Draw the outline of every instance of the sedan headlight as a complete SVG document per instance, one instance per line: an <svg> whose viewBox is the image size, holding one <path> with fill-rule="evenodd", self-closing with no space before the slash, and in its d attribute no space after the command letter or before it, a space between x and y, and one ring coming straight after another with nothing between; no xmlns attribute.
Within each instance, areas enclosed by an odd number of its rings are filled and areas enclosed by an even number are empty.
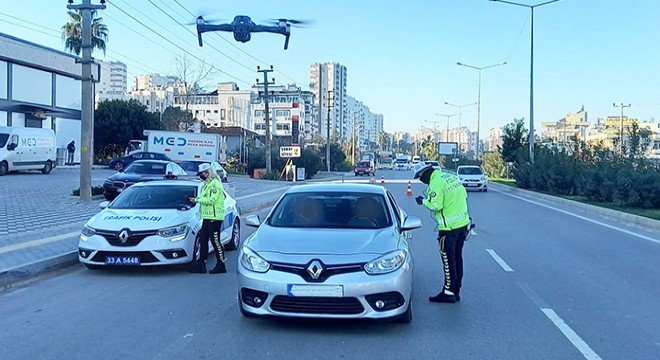
<svg viewBox="0 0 660 360"><path fill-rule="evenodd" d="M408 253L404 250L397 250L388 253L376 259L371 261L364 265L364 269L367 274L376 275L389 273L395 271L401 267L405 262Z"/></svg>
<svg viewBox="0 0 660 360"><path fill-rule="evenodd" d="M90 237L96 234L96 233L95 229L92 228L86 225L82 228L80 239L83 241L87 241L89 237Z"/></svg>
<svg viewBox="0 0 660 360"><path fill-rule="evenodd" d="M159 230L156 235L166 238L170 238L169 240L172 242L180 241L186 238L188 228L188 224L183 224L177 226Z"/></svg>
<svg viewBox="0 0 660 360"><path fill-rule="evenodd" d="M264 273L268 271L270 267L270 264L256 253L250 249L245 245L242 250L242 255L240 260L243 267L251 271L262 273Z"/></svg>

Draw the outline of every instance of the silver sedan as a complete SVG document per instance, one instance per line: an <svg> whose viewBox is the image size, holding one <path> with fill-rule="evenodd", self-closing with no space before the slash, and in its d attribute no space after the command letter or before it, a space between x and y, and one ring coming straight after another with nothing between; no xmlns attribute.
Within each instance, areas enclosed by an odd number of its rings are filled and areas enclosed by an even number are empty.
<svg viewBox="0 0 660 360"><path fill-rule="evenodd" d="M364 184L312 184L292 187L280 198L262 223L256 214L246 217L245 225L259 227L244 243L239 252L238 280L239 309L244 316L268 315L307 318L355 318L388 319L408 323L412 320L412 307L411 300L413 260L408 242L410 230L422 227L421 219L409 216L398 206L393 197L383 186Z"/></svg>

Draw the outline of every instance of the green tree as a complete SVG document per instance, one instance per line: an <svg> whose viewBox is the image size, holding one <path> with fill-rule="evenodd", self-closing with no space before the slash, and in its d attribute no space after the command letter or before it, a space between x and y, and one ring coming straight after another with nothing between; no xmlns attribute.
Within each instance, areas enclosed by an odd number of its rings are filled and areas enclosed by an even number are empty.
<svg viewBox="0 0 660 360"><path fill-rule="evenodd" d="M389 150L390 148L390 134L384 131L380 131L378 135L378 144L379 150Z"/></svg>
<svg viewBox="0 0 660 360"><path fill-rule="evenodd" d="M507 162L518 162L520 153L520 150L525 148L526 140L528 132L524 125L524 119L516 119L511 123L507 124L504 128L504 133L502 137L503 142L501 147L498 147L504 161Z"/></svg>
<svg viewBox="0 0 660 360"><path fill-rule="evenodd" d="M82 48L82 10L67 11L70 20L61 28L62 32L62 40L64 41L66 50L77 55L80 55ZM103 17L96 17L97 13L95 9L91 11L92 21L92 49L101 49L105 55L106 48L106 44L108 40L108 28L103 22Z"/></svg>
<svg viewBox="0 0 660 360"><path fill-rule="evenodd" d="M483 155L481 159L482 163L482 167L484 171L488 176L498 178L502 178L506 176L506 165L502 158L502 155L498 152L488 152Z"/></svg>
<svg viewBox="0 0 660 360"><path fill-rule="evenodd" d="M162 126L164 130L173 131L181 131L186 128L188 128L187 124L193 124L194 120L192 114L181 109L177 107L168 106L164 111L162 115ZM205 129L205 124L202 124L202 129Z"/></svg>
<svg viewBox="0 0 660 360"><path fill-rule="evenodd" d="M334 143L330 143L330 159L331 171L338 171L338 166L346 160L346 156L338 144ZM318 149L322 157L325 157L326 152L326 148L325 144ZM325 164L325 159L324 162Z"/></svg>
<svg viewBox="0 0 660 360"><path fill-rule="evenodd" d="M99 103L95 112L94 123L94 144L97 149L103 148L110 144L116 145L120 148L125 148L129 140L136 139L144 139L143 130L156 130L161 129L161 124L157 113L148 112L146 107L135 100L126 101L118 100L107 100Z"/></svg>

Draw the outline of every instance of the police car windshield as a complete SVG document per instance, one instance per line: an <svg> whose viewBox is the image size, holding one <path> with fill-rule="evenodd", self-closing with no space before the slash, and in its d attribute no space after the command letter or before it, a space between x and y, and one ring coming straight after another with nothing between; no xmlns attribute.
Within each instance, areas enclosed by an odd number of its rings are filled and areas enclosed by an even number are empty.
<svg viewBox="0 0 660 360"><path fill-rule="evenodd" d="M156 185L154 186L133 186L125 190L120 196L115 199L110 208L115 209L179 209L194 206L188 198L197 196L197 186L187 185Z"/></svg>
<svg viewBox="0 0 660 360"><path fill-rule="evenodd" d="M0 133L0 148L4 148L4 147L6 144L9 137L9 134Z"/></svg>
<svg viewBox="0 0 660 360"><path fill-rule="evenodd" d="M144 162L134 162L126 168L125 173L145 174L152 175L160 175L165 174L166 170L166 164L162 163Z"/></svg>

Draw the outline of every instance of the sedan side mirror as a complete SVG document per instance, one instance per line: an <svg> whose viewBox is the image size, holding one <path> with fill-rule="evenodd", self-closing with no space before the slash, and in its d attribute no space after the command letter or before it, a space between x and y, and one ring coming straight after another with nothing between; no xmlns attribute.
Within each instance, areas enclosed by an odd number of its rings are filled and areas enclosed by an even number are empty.
<svg viewBox="0 0 660 360"><path fill-rule="evenodd" d="M100 203L99 206L102 209L104 209L108 207L110 202L108 201L104 201Z"/></svg>
<svg viewBox="0 0 660 360"><path fill-rule="evenodd" d="M245 221L245 225L248 226L255 227L259 227L261 223L259 216L253 214L251 215L246 216Z"/></svg>
<svg viewBox="0 0 660 360"><path fill-rule="evenodd" d="M406 231L416 229L422 227L422 223L421 219L415 216L408 216L404 221L403 225L401 227L401 231Z"/></svg>

